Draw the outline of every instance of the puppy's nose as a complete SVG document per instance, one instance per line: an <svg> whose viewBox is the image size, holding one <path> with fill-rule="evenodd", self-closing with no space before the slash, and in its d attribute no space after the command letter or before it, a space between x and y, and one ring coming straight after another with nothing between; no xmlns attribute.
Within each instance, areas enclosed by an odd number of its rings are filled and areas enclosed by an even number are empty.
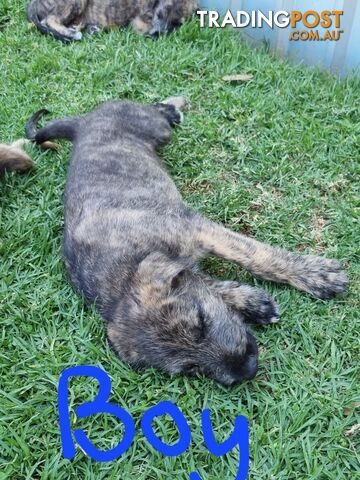
<svg viewBox="0 0 360 480"><path fill-rule="evenodd" d="M169 27L168 22L163 19L161 20L154 21L148 33L151 37L155 39L159 38L162 34L167 34L169 30Z"/></svg>
<svg viewBox="0 0 360 480"><path fill-rule="evenodd" d="M258 360L257 356L249 356L245 366L244 377L245 380L251 380L256 376L258 369Z"/></svg>
<svg viewBox="0 0 360 480"><path fill-rule="evenodd" d="M150 29L149 35L153 40L157 40L160 37L161 33L160 31L152 29L151 31Z"/></svg>

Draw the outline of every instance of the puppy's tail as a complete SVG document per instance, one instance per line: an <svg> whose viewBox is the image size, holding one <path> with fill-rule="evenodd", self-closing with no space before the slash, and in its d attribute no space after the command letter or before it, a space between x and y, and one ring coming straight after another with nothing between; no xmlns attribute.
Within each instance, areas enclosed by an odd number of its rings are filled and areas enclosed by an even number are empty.
<svg viewBox="0 0 360 480"><path fill-rule="evenodd" d="M48 26L45 20L43 22L40 18L37 9L37 0L32 0L28 6L27 11L27 17L30 22L34 24L39 31L44 34L50 34L56 39L66 43L70 42L75 39L70 36L64 35L58 31Z"/></svg>
<svg viewBox="0 0 360 480"><path fill-rule="evenodd" d="M37 125L40 119L45 115L49 113L51 113L46 109L41 109L32 115L30 119L28 121L25 128L26 138L32 141L35 141L35 137L37 132Z"/></svg>
<svg viewBox="0 0 360 480"><path fill-rule="evenodd" d="M37 124L44 114L50 113L45 108L32 115L26 125L26 137L30 140L46 148L52 148L51 146L46 147L46 145L55 145L48 142L49 140L56 139L64 139L72 141L75 139L76 135L78 120L76 117L68 118L64 118L50 122L44 127L38 130L37 129Z"/></svg>

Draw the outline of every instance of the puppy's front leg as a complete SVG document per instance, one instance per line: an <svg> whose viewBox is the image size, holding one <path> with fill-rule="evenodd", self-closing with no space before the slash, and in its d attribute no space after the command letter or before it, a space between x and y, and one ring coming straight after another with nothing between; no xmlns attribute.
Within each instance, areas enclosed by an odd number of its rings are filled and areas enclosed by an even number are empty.
<svg viewBox="0 0 360 480"><path fill-rule="evenodd" d="M195 236L197 247L204 255L215 255L236 262L255 276L276 282L288 284L305 291L318 298L327 299L345 291L347 284L347 279L340 264L336 261L309 255L305 256L297 255L280 248L273 247L229 230L218 224L203 220L198 226Z"/></svg>
<svg viewBox="0 0 360 480"><path fill-rule="evenodd" d="M247 323L264 325L278 322L279 318L279 308L272 298L262 289L246 285L242 285L237 282L231 281L223 281L217 280L204 276L203 279L214 293L220 295L229 307L240 312Z"/></svg>
<svg viewBox="0 0 360 480"><path fill-rule="evenodd" d="M67 27L62 23L60 18L59 18L54 15L50 15L41 22L44 26L48 27L50 32L57 38L63 41L76 41L82 39L82 34L75 26L71 27Z"/></svg>

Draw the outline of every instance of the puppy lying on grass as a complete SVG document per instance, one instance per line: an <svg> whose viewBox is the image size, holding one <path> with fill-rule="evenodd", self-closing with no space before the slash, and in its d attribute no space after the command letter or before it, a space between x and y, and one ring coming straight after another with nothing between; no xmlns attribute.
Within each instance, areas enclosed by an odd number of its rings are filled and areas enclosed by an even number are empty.
<svg viewBox="0 0 360 480"><path fill-rule="evenodd" d="M258 348L247 324L271 324L279 319L278 307L264 290L230 281L217 281L200 272L197 264L199 259L212 255L235 261L257 277L288 284L325 300L345 290L348 281L338 262L315 256L302 256L269 246L213 223L186 206L156 152L156 148L170 140L172 128L183 119L179 108L185 104L182 97L174 97L165 103L144 105L122 102L109 102L103 104L87 115L56 120L36 132L34 121L30 121L27 128L28 136L39 144L55 138L64 138L74 142L65 195L65 229L64 252L67 269L74 285L89 302L95 302L106 323L108 339L119 357L136 367L155 367L171 373L192 373L199 371L226 385L254 377L258 364Z"/></svg>
<svg viewBox="0 0 360 480"><path fill-rule="evenodd" d="M28 9L28 18L41 32L46 34L50 33L56 38L65 42L82 39L81 29L91 34L97 33L101 28L122 27L131 24L140 33L147 33L153 36L170 32L184 23L194 12L196 8L196 0L31 0Z"/></svg>

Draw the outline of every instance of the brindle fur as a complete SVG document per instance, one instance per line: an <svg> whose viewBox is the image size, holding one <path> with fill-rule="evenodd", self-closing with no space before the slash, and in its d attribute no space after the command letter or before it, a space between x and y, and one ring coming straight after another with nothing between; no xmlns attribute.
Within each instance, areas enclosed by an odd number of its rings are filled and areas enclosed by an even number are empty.
<svg viewBox="0 0 360 480"><path fill-rule="evenodd" d="M79 40L83 37L80 31L84 30L92 34L97 33L101 28L122 27L132 24L139 33L148 33L155 36L162 33L167 33L181 25L196 10L196 0L32 0L28 7L28 19L35 24L42 33L51 33L55 38L65 41Z"/></svg>
<svg viewBox="0 0 360 480"><path fill-rule="evenodd" d="M302 256L269 246L226 229L187 207L156 153L156 148L170 140L172 129L182 119L177 108L185 102L174 97L167 104L143 105L121 102L104 103L88 115L54 121L36 133L33 139L38 143L62 136L74 142L65 195L65 231L64 252L67 269L73 283L89 302L95 302L106 323L108 339L119 357L135 366L159 368L171 373L192 373L198 370L225 384L230 384L253 377L257 371L258 353L256 342L246 323L270 324L278 320L278 306L262 289L212 279L199 271L198 260L212 254L234 261L258 277L292 285L320 298L330 298L346 289L347 279L338 262L314 256Z"/></svg>

